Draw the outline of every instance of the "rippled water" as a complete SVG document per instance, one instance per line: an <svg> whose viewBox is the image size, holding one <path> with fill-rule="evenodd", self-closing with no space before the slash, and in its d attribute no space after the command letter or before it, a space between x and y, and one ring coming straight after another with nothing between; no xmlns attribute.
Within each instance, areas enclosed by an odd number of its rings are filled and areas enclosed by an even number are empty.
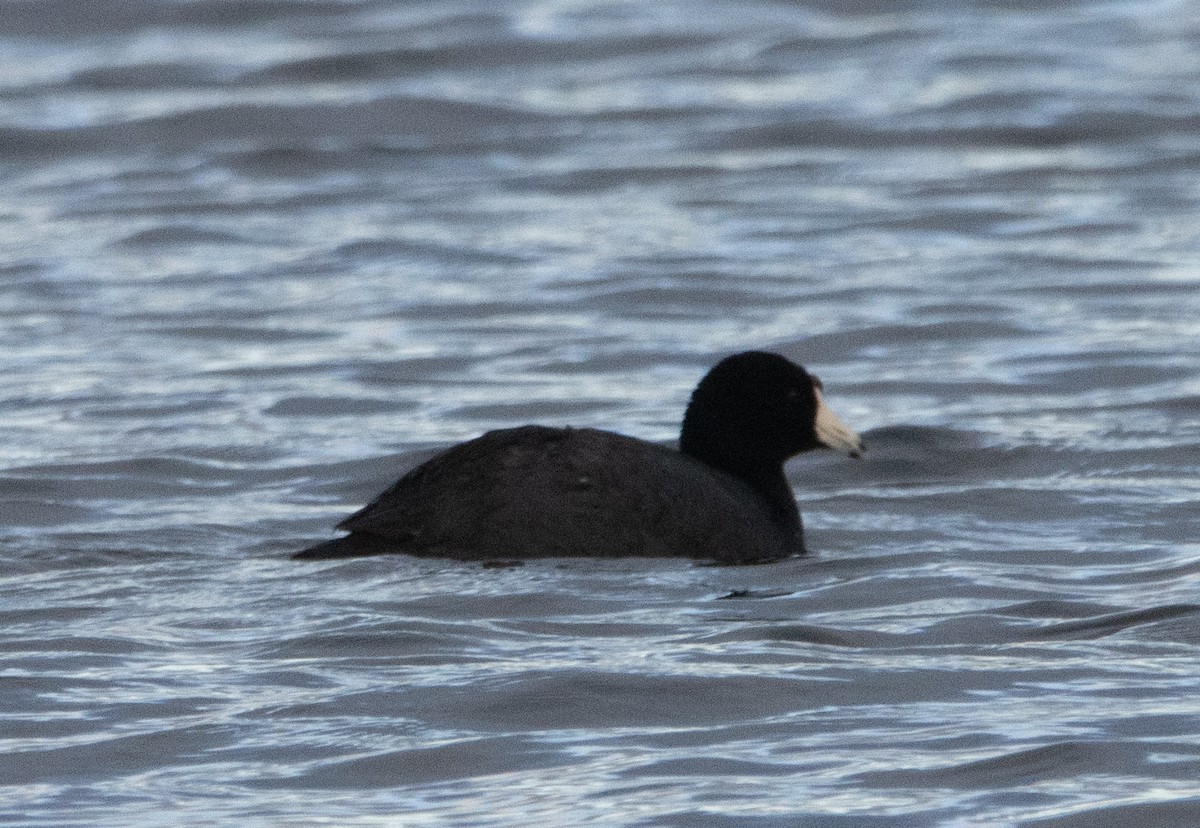
<svg viewBox="0 0 1200 828"><path fill-rule="evenodd" d="M0 699L0 821L15 825L329 824L686 826L1185 825L1200 817L1200 14L1188 3L470 2L130 0L117 4L11 0L0 5L0 492ZM542 561L509 568L393 557L302 565L286 559L433 450L492 428L535 422L607 427L657 441L673 438L690 387L719 356L748 348L778 349L820 374L832 405L869 440L862 462L816 453L790 465L814 556L760 567L713 567L672 560Z"/></svg>

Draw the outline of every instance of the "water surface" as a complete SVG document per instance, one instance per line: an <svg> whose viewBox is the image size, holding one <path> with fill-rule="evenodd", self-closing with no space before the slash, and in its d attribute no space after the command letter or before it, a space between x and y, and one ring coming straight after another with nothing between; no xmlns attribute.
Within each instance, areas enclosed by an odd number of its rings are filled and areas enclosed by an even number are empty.
<svg viewBox="0 0 1200 828"><path fill-rule="evenodd" d="M1181 3L702 2L125 2L99 9L62 0L0 5L0 462L1 821L30 826L284 825L1027 826L1183 825L1200 819L1200 349L1199 16ZM760 567L714 567L673 560L541 561L508 568L396 557L300 565L287 559L432 451L489 429L536 422L610 428L652 440L672 440L691 386L721 355L749 348L777 349L822 376L831 403L871 446L862 462L816 453L790 465L813 556Z"/></svg>

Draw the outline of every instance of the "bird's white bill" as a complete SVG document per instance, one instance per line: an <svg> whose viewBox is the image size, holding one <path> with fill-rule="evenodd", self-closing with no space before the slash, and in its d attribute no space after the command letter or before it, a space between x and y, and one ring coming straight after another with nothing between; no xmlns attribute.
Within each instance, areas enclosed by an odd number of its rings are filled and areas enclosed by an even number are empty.
<svg viewBox="0 0 1200 828"><path fill-rule="evenodd" d="M824 445L832 449L843 452L854 458L858 458L865 449L864 443L860 436L841 421L827 406L820 391L815 389L817 406L814 426L817 439Z"/></svg>

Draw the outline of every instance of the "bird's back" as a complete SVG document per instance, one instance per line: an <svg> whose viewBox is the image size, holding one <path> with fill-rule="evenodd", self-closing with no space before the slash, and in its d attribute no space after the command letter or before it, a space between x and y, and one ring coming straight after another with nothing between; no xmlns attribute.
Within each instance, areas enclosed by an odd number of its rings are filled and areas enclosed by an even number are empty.
<svg viewBox="0 0 1200 828"><path fill-rule="evenodd" d="M678 556L733 561L772 559L803 551L799 533L777 525L756 493L742 481L669 448L606 431L528 426L491 432L454 447L409 472L373 502L339 524L351 536L316 547L304 557L322 557L390 551L468 559L498 559L570 556Z"/></svg>

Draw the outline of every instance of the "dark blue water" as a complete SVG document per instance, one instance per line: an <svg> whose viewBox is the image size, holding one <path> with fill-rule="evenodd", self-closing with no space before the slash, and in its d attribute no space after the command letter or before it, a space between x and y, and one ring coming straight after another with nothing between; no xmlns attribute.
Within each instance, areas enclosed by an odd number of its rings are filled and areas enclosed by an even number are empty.
<svg viewBox="0 0 1200 828"><path fill-rule="evenodd" d="M0 5L0 680L0 822L33 826L287 825L620 826L1174 826L1200 821L1200 81L1200 15L1184 3L456 2L411 3L134 0L115 4L11 0ZM673 439L690 387L720 356L749 348L777 349L821 375L830 404L869 441L863 461L813 453L789 467L814 555L768 566L714 568L677 560L541 561L510 568L394 557L303 565L287 559L432 451L490 429L534 422L604 427L656 441Z"/></svg>

